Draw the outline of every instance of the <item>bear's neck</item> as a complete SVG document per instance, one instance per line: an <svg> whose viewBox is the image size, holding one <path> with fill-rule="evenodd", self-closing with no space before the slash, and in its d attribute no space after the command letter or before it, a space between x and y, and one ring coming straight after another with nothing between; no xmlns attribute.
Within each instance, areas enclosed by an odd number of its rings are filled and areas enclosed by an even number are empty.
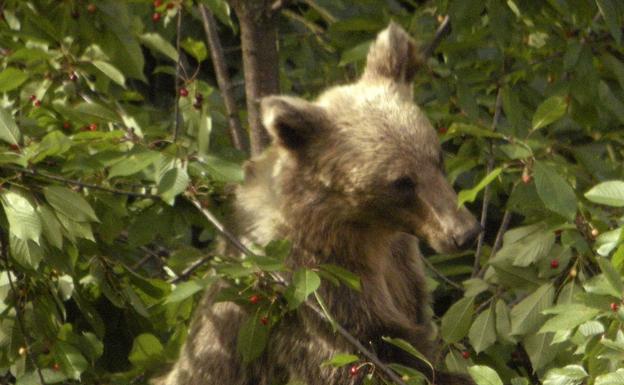
<svg viewBox="0 0 624 385"><path fill-rule="evenodd" d="M322 205L309 208L298 208L296 204L281 208L284 221L280 229L280 236L291 241L293 246L292 263L296 265L312 266L322 263L331 263L357 270L372 268L376 260L390 252L390 247L395 234L385 229L368 224L336 219L335 209L327 208L321 208Z"/></svg>

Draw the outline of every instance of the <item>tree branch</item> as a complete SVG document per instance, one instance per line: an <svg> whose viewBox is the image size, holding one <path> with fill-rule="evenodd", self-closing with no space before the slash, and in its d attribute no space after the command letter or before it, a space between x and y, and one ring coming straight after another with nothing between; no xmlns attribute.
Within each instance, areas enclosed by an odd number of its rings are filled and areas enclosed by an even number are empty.
<svg viewBox="0 0 624 385"><path fill-rule="evenodd" d="M175 74L175 90L176 94L175 96L174 117L175 121L174 123L173 142L175 142L179 135L180 127L182 124L182 118L180 112L179 106L180 94L180 88L181 68L182 67L181 62L182 58L181 47L181 34L182 12L183 8L179 7L177 16L176 31L176 49L178 56L178 60L176 61Z"/></svg>
<svg viewBox="0 0 624 385"><path fill-rule="evenodd" d="M449 15L445 16L440 25L436 31L434 37L428 46L424 49L423 53L425 58L430 57L435 51L441 42L444 37L451 31L451 27Z"/></svg>
<svg viewBox="0 0 624 385"><path fill-rule="evenodd" d="M8 165L2 165L0 169L6 169L26 174L31 176L77 186L112 193L118 195L155 199L160 199L160 196L149 193L142 193L131 191L117 189L100 185L84 182L55 175L52 175L31 169Z"/></svg>
<svg viewBox="0 0 624 385"><path fill-rule="evenodd" d="M204 4L199 4L199 10L201 15L206 36L210 48L210 52L219 88L223 97L228 118L230 137L235 148L249 154L249 142L248 137L240 122L238 108L232 93L232 85L227 70L222 46L218 34L214 17L212 13Z"/></svg>
<svg viewBox="0 0 624 385"><path fill-rule="evenodd" d="M240 27L247 109L251 140L251 156L260 154L270 142L270 138L262 123L259 106L259 102L262 97L279 93L279 59L277 49L277 29L276 14L271 11L272 1L266 0L230 0L239 20Z"/></svg>
<svg viewBox="0 0 624 385"><path fill-rule="evenodd" d="M478 237L472 273L472 277L478 276L480 269L480 260L485 234L485 230L487 222L487 217L490 200L490 183L484 187L484 194L481 215L480 225L483 230ZM502 88L499 88L497 93L491 130L495 132L499 123L502 109ZM488 175L492 172L494 164L493 153L493 145L491 139L489 142L489 150L486 171L486 175Z"/></svg>

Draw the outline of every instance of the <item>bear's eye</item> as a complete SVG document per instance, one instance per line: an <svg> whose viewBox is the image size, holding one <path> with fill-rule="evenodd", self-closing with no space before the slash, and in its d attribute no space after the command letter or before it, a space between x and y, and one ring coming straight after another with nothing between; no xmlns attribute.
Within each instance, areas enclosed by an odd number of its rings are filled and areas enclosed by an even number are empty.
<svg viewBox="0 0 624 385"><path fill-rule="evenodd" d="M392 187L396 190L402 192L411 192L415 189L416 185L414 181L411 177L407 176L404 176L397 179L393 182L392 183Z"/></svg>

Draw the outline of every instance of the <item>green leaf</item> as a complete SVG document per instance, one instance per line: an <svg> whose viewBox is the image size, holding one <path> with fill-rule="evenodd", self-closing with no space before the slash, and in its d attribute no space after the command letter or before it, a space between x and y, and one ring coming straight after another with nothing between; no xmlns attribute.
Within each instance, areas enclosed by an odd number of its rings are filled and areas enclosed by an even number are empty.
<svg viewBox="0 0 624 385"><path fill-rule="evenodd" d="M11 256L22 266L36 270L38 268L39 264L43 258L43 249L37 244L31 240L23 240L13 236L10 236L10 246Z"/></svg>
<svg viewBox="0 0 624 385"><path fill-rule="evenodd" d="M209 155L202 158L202 164L205 165L207 170L212 178L217 181L227 183L231 182L236 183L244 181L244 175L242 167L239 164L214 156Z"/></svg>
<svg viewBox="0 0 624 385"><path fill-rule="evenodd" d="M479 192L483 189L499 176L503 170L500 166L492 171L480 181L477 185L472 188L468 190L463 190L459 192L458 197L458 206L462 206L466 202L473 202L476 198Z"/></svg>
<svg viewBox="0 0 624 385"><path fill-rule="evenodd" d="M616 116L620 123L624 123L624 104L613 92L608 85L608 84L601 80L598 85L599 98L605 108L611 112Z"/></svg>
<svg viewBox="0 0 624 385"><path fill-rule="evenodd" d="M492 138L501 139L505 136L495 131L478 126L470 124L460 123L453 123L449 128L446 135L447 137L461 135L467 135L475 137L486 138Z"/></svg>
<svg viewBox="0 0 624 385"><path fill-rule="evenodd" d="M554 96L547 99L539 105L532 119L532 129L535 130L546 126L560 119L565 115L567 108L567 104L565 98L560 96Z"/></svg>
<svg viewBox="0 0 624 385"><path fill-rule="evenodd" d="M42 233L42 224L34 206L30 203L33 199L25 193L18 190L3 190L0 195L0 199L4 208L5 214L9 223L9 229L12 235L22 240L26 241L31 240L38 244L40 243L40 237Z"/></svg>
<svg viewBox="0 0 624 385"><path fill-rule="evenodd" d="M568 220L572 220L576 217L577 206L576 195L566 180L551 167L542 162L534 162L534 174L536 189L541 200L548 209L559 214Z"/></svg>
<svg viewBox="0 0 624 385"><path fill-rule="evenodd" d="M339 368L359 360L359 357L354 355L348 354L335 354L331 359L326 361L322 363L322 366L331 366L335 368Z"/></svg>
<svg viewBox="0 0 624 385"><path fill-rule="evenodd" d="M495 314L494 302L489 308L482 312L477 316L472 325L468 334L470 342L476 353L480 353L492 345L497 339L496 333Z"/></svg>
<svg viewBox="0 0 624 385"><path fill-rule="evenodd" d="M4 71L0 72L0 92L6 92L11 91L17 88L23 84L29 77L27 73L21 70L11 67L7 67Z"/></svg>
<svg viewBox="0 0 624 385"><path fill-rule="evenodd" d="M442 318L441 327L441 334L444 340L448 343L454 343L459 341L466 336L469 330L474 312L474 297L464 297L452 305L444 315Z"/></svg>
<svg viewBox="0 0 624 385"><path fill-rule="evenodd" d="M604 326L600 321L591 320L586 322L579 326L579 331L583 336L588 337L601 334L605 332Z"/></svg>
<svg viewBox="0 0 624 385"><path fill-rule="evenodd" d="M343 268L339 266L331 264L321 264L319 267L324 271L329 273L337 278L345 284L352 289L359 291L361 290L361 284L359 276L358 276Z"/></svg>
<svg viewBox="0 0 624 385"><path fill-rule="evenodd" d="M88 363L87 361L78 349L66 342L62 341L56 341L54 345L54 355L62 370L69 377L76 380L80 380L81 375L88 367Z"/></svg>
<svg viewBox="0 0 624 385"><path fill-rule="evenodd" d="M53 246L61 250L63 245L63 240L62 227L55 215L53 211L47 204L42 204L37 207L37 211L40 217L42 225L43 234L46 240Z"/></svg>
<svg viewBox="0 0 624 385"><path fill-rule="evenodd" d="M99 221L95 213L87 201L79 194L66 188L58 186L47 186L43 189L45 198L54 209L72 220L79 222Z"/></svg>
<svg viewBox="0 0 624 385"><path fill-rule="evenodd" d="M511 337L511 328L510 313L507 304L500 299L496 301L495 309L496 315L496 333L499 339L506 341L514 341Z"/></svg>
<svg viewBox="0 0 624 385"><path fill-rule="evenodd" d="M190 37L188 37L181 43L181 47L192 56L199 62L206 60L208 53L206 46L203 41L194 39Z"/></svg>
<svg viewBox="0 0 624 385"><path fill-rule="evenodd" d="M52 369L43 368L41 370L41 374L43 377L46 384L67 383L68 377L66 374L61 371L56 371ZM39 373L36 371L26 373L26 374L16 379L15 385L42 385L40 378Z"/></svg>
<svg viewBox="0 0 624 385"><path fill-rule="evenodd" d="M624 207L624 181L615 180L611 181L603 182L595 186L585 193L585 197L592 202L616 207Z"/></svg>
<svg viewBox="0 0 624 385"><path fill-rule="evenodd" d="M511 309L511 325L512 327L511 334L525 334L530 333L537 329L547 317L542 314L542 311L551 306L554 298L554 289L551 283L543 285L533 293L528 296Z"/></svg>
<svg viewBox="0 0 624 385"><path fill-rule="evenodd" d="M597 376L595 380L594 385L624 385L624 368L619 368L615 372L604 374Z"/></svg>
<svg viewBox="0 0 624 385"><path fill-rule="evenodd" d="M565 305L559 305L554 308L543 312L545 314L556 314L556 316L546 321L537 333L556 332L570 330L589 320L593 319L601 311L576 303Z"/></svg>
<svg viewBox="0 0 624 385"><path fill-rule="evenodd" d="M618 11L617 0L596 0L596 3L600 12L606 23L611 34L616 41L619 46L621 43L622 32L621 31L621 22Z"/></svg>
<svg viewBox="0 0 624 385"><path fill-rule="evenodd" d="M120 118L117 113L102 105L94 102L86 102L78 104L74 107L74 111L82 115L82 119L86 121L93 122L121 122Z"/></svg>
<svg viewBox="0 0 624 385"><path fill-rule="evenodd" d="M163 346L159 340L153 335L149 333L142 333L134 339L131 351L128 357L128 359L133 365L144 368L158 363L163 358L164 350Z"/></svg>
<svg viewBox="0 0 624 385"><path fill-rule="evenodd" d="M539 371L550 363L555 357L558 351L556 347L551 344L553 340L553 333L541 333L539 334L528 334L523 341L525 349L529 357L532 366L535 371Z"/></svg>
<svg viewBox="0 0 624 385"><path fill-rule="evenodd" d="M176 196L184 192L188 185L190 180L186 170L176 167L167 171L162 178L158 186L158 195L167 203L173 206Z"/></svg>
<svg viewBox="0 0 624 385"><path fill-rule="evenodd" d="M111 167L108 174L108 178L110 179L121 176L129 176L145 170L145 169L153 164L162 156L159 152L148 150L137 150L132 152Z"/></svg>
<svg viewBox="0 0 624 385"><path fill-rule="evenodd" d="M366 41L359 44L343 52L340 59L339 66L345 66L352 63L362 61L366 58L372 41Z"/></svg>
<svg viewBox="0 0 624 385"><path fill-rule="evenodd" d="M10 144L16 145L20 142L21 134L20 129L18 128L12 115L6 110L2 107L0 107L0 139Z"/></svg>
<svg viewBox="0 0 624 385"><path fill-rule="evenodd" d="M403 339L386 337L382 337L382 339L387 342L395 346L408 353L419 360L427 365L433 373L434 368L431 362L427 359L425 355L419 351L412 345Z"/></svg>
<svg viewBox="0 0 624 385"><path fill-rule="evenodd" d="M602 257L595 257L604 275L609 283L613 288L617 292L624 294L624 283L621 276L615 269L611 263L611 261L606 258Z"/></svg>
<svg viewBox="0 0 624 385"><path fill-rule="evenodd" d="M172 45L159 34L155 33L145 33L140 35L140 39L143 44L147 46L151 49L161 53L175 62L179 61L178 60L178 53L174 46Z"/></svg>
<svg viewBox="0 0 624 385"><path fill-rule="evenodd" d="M583 379L587 377L587 373L583 367L578 365L569 365L562 368L557 368L549 370L546 374L545 378L543 382L544 385L577 385L583 382Z"/></svg>
<svg viewBox="0 0 624 385"><path fill-rule="evenodd" d="M286 296L291 310L296 308L307 299L308 296L318 289L321 283L319 276L315 272L305 269L298 269L293 276L291 286L290 286Z"/></svg>
<svg viewBox="0 0 624 385"><path fill-rule="evenodd" d="M498 375L494 370L487 366L474 365L468 368L469 373L477 385L503 385L502 381Z"/></svg>
<svg viewBox="0 0 624 385"><path fill-rule="evenodd" d="M248 363L259 357L264 350L268 339L269 329L268 325L265 325L260 321L263 316L260 308L256 313L248 318L241 327L238 334L237 345L237 350L242 355L243 363Z"/></svg>
<svg viewBox="0 0 624 385"><path fill-rule="evenodd" d="M125 78L123 74L115 67L111 64L103 61L95 60L91 62L95 67L112 80L116 83L125 88Z"/></svg>
<svg viewBox="0 0 624 385"><path fill-rule="evenodd" d="M211 285L215 280L214 276L209 278L201 279L196 279L188 281L178 284L166 298L164 304L180 302L190 297L199 292L204 290Z"/></svg>

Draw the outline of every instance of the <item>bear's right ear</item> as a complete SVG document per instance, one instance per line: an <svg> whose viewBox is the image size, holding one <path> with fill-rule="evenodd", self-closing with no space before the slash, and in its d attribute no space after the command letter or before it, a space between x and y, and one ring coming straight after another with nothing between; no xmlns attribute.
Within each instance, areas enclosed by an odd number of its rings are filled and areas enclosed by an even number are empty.
<svg viewBox="0 0 624 385"><path fill-rule="evenodd" d="M271 96L261 99L261 111L263 124L273 139L274 143L291 150L299 150L304 148L310 144L325 128L327 119L326 118L325 112L322 108L300 98L285 96Z"/></svg>
<svg viewBox="0 0 624 385"><path fill-rule="evenodd" d="M406 84L411 83L417 71L422 65L424 60L417 44L407 33L404 29L394 22L391 22L387 28L379 33L375 41L370 48L367 57L367 61L363 77L366 79L384 78L392 80L398 83Z"/></svg>

